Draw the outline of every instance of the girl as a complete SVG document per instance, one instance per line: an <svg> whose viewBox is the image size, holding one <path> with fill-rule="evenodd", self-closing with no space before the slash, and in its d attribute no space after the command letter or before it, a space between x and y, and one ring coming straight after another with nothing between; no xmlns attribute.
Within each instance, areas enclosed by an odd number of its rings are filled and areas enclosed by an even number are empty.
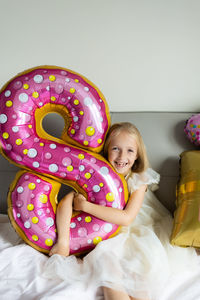
<svg viewBox="0 0 200 300"><path fill-rule="evenodd" d="M159 175L154 171L148 167L148 161L143 141L139 132L135 126L129 123L118 123L111 127L106 140L104 148L104 154L116 171L124 176L127 182L129 191L129 200L124 210L120 210L113 208L100 206L89 202L80 194L76 195L72 192L63 199L58 207L57 218L58 242L51 250L50 255L54 254L69 255L69 238L67 241L65 236L69 236L69 228L72 211L72 205L75 210L86 212L108 222L117 224L122 226L120 232L117 236L100 243L81 262L75 259L67 266L60 265L63 270L65 280L71 281L70 276L77 274L73 280L79 280L86 283L92 280L99 286L103 286L105 300L151 299L155 299L166 285L167 279L175 272L187 269L187 263L197 265L197 255L193 249L185 249L171 246L169 242L169 238L171 231L172 219L169 213L156 198L150 189L159 182Z"/></svg>

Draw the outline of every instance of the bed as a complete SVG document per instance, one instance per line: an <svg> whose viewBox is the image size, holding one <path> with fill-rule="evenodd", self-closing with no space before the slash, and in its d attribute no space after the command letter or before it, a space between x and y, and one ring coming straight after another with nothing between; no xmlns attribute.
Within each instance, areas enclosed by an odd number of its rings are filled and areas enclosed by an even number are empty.
<svg viewBox="0 0 200 300"><path fill-rule="evenodd" d="M14 178L18 168L9 163L5 158L0 157L0 221L0 291L1 299L21 299L35 299L71 299L104 300L101 288L96 288L94 283L88 283L87 289L83 288L81 282L74 282L70 285L65 283L65 281L52 278L45 278L44 273L48 257L24 243L21 239L15 232L9 221L7 214L7 205L6 201L8 189L10 184ZM176 184L179 177L179 156L183 151L197 149L187 139L183 131L185 121L194 113L190 112L129 112L125 113L111 112L112 123L123 121L129 121L135 124L141 132L144 139L152 168L161 174L160 188L155 192L159 199L169 211L173 214L175 209L176 192ZM170 278L166 288L158 300L196 300L200 299L200 266L198 271L189 270L181 275ZM63 125L62 120L57 115L54 115L54 124L53 130L58 137ZM51 131L52 129L52 120L46 120L45 129ZM59 197L66 192L66 188L62 187Z"/></svg>

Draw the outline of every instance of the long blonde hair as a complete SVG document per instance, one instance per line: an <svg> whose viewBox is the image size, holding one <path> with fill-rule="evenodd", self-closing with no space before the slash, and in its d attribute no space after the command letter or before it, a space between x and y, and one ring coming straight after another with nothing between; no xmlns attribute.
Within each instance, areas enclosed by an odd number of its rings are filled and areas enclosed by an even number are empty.
<svg viewBox="0 0 200 300"><path fill-rule="evenodd" d="M143 172L144 171L148 168L149 164L147 155L145 147L143 140L139 131L132 123L126 122L122 122L120 123L116 123L111 126L108 132L104 146L104 156L107 160L108 158L108 148L112 137L117 135L123 131L125 131L132 135L135 140L137 144L138 149L137 150L137 154L138 156L133 166L132 167L132 172L137 173Z"/></svg>

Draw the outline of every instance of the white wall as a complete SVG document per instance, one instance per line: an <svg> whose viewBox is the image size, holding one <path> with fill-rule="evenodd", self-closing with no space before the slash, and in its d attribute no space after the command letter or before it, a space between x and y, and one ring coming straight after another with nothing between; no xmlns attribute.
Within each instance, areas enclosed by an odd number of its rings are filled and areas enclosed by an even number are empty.
<svg viewBox="0 0 200 300"><path fill-rule="evenodd" d="M84 75L99 87L107 99L111 111L200 111L200 0L77 0L0 0L0 86L19 72L31 67L45 64L62 66L78 72Z"/></svg>

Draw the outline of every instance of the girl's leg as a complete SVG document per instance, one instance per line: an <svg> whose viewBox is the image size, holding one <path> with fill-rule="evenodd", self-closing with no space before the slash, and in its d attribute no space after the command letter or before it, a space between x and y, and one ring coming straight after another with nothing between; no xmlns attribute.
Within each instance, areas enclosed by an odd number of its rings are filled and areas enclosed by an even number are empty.
<svg viewBox="0 0 200 300"><path fill-rule="evenodd" d="M135 298L130 296L130 299L133 300L149 300L148 298L144 298L146 299L142 298L143 299L139 298Z"/></svg>
<svg viewBox="0 0 200 300"><path fill-rule="evenodd" d="M119 291L114 290L110 288L104 287L103 288L104 296L104 300L130 300L130 298L126 293Z"/></svg>
<svg viewBox="0 0 200 300"><path fill-rule="evenodd" d="M49 256L52 256L54 254L59 254L64 256L68 256L69 254L69 243L70 227L70 223L72 215L72 208L73 204L74 192L71 192L65 196L59 203L57 208L56 217L56 221L58 238L56 243L52 248L49 253Z"/></svg>
<svg viewBox="0 0 200 300"><path fill-rule="evenodd" d="M103 288L104 296L104 300L150 300L146 298L147 299L135 298L128 295L124 292L114 290L110 288L104 287Z"/></svg>

